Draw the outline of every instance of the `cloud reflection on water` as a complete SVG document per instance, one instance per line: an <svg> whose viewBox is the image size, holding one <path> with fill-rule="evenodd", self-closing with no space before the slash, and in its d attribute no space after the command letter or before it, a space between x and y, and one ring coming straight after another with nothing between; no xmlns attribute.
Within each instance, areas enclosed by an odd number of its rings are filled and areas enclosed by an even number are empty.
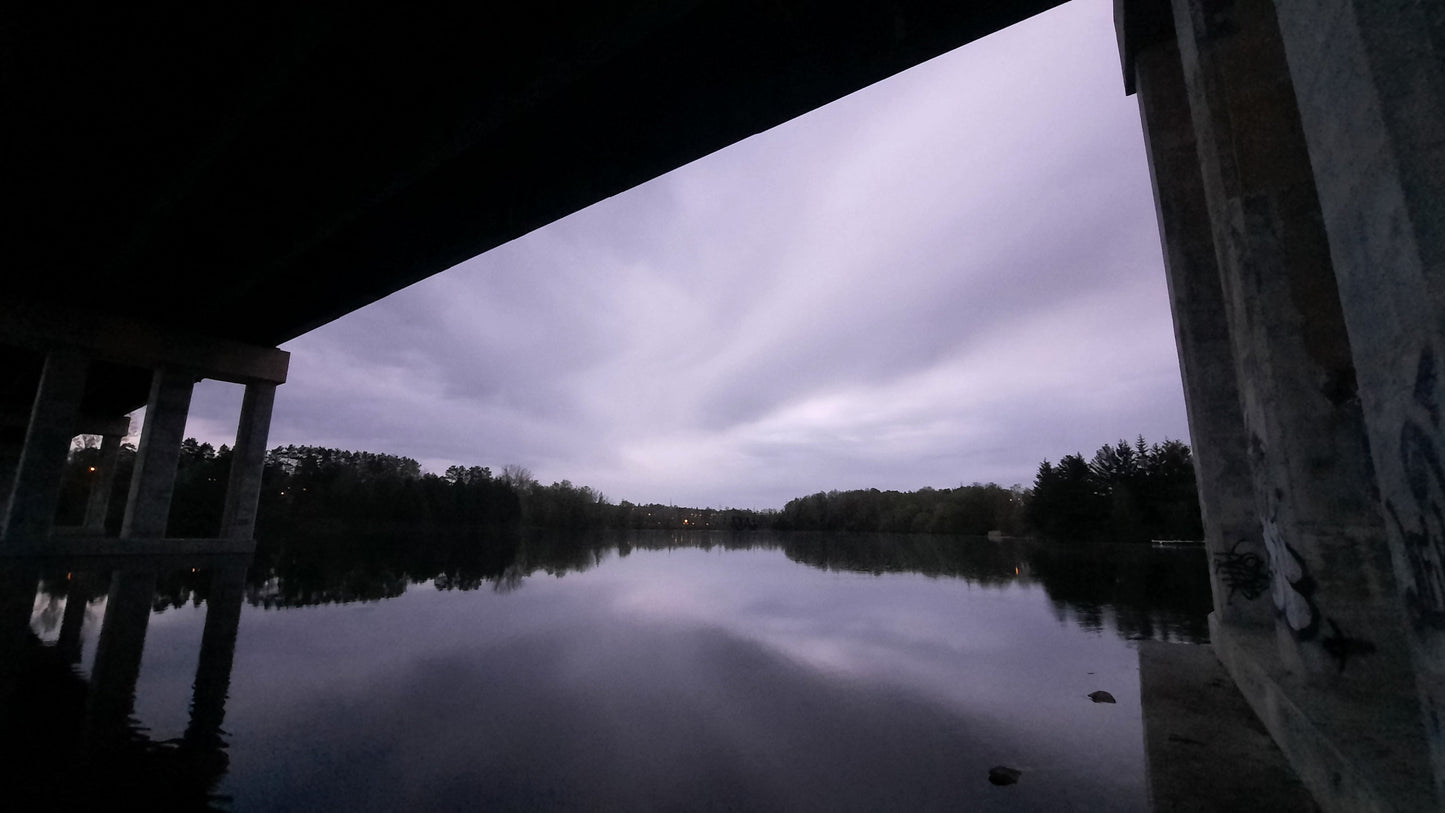
<svg viewBox="0 0 1445 813"><path fill-rule="evenodd" d="M533 580L517 593L439 593L422 586L360 614L353 605L248 615L244 619L231 714L237 798L270 807L282 800L378 809L455 795L508 807L556 804L613 808L734 805L763 809L841 809L891 806L908 797L924 808L959 794L995 793L979 786L988 767L1001 760L1028 766L1033 779L1003 801L1030 807L1057 805L1082 794L1120 809L1142 806L1143 772L1135 659L1126 642L1059 623L1037 585L977 589L957 580L895 574L876 577L802 569L774 551L639 550L584 573ZM1104 714L1082 696L1103 685L1125 700ZM315 752L340 779L317 785Z"/></svg>
<svg viewBox="0 0 1445 813"><path fill-rule="evenodd" d="M124 732L147 768L139 787L189 764L184 794L218 790L234 798L234 809L545 807L625 808L734 806L765 810L975 806L1000 809L1143 808L1145 794L1135 635L1186 636L1209 606L1202 556L1126 546L1085 549L943 537L642 533L618 537L470 539L477 557L460 557L459 540L415 534L391 538L290 539L259 552L247 578L237 569L124 579L122 619L144 620L144 639L115 628L141 664L139 681L101 691L122 730L127 707L139 724ZM987 784L986 770L999 762L1025 770L1025 781L1005 792ZM230 634L210 628L215 585L228 585ZM33 607L31 624L44 628L63 592L50 591ZM30 643L39 661L52 662L62 646ZM1085 695L1102 688L1121 702L1095 705ZM198 707L192 679L213 689Z"/></svg>

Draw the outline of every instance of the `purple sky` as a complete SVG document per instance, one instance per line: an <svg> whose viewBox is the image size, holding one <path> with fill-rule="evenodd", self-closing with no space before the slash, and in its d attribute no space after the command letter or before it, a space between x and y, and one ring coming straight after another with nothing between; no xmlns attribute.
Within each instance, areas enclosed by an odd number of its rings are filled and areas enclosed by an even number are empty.
<svg viewBox="0 0 1445 813"><path fill-rule="evenodd" d="M599 488L611 499L707 506L778 507L792 497L827 489L948 487L975 481L1030 485L1039 462L1133 436L1188 438L1138 107L1123 91L1109 0L1076 1L910 70L497 248L284 345L292 354L290 381L278 393L270 444L302 443L407 455L438 474L449 465L525 465L544 484L563 479ZM206 381L198 387L188 432L217 444L233 438L240 388Z"/></svg>

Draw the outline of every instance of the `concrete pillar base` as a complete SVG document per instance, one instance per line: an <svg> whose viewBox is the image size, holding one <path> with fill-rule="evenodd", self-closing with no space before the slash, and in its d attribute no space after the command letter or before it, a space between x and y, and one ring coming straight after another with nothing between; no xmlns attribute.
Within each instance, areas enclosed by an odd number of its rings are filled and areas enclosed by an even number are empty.
<svg viewBox="0 0 1445 813"><path fill-rule="evenodd" d="M1245 698L1324 811L1437 811L1441 806L1435 797L1427 736L1420 718L1420 702L1416 686L1398 680L1396 685L1334 682L1281 667L1274 632L1223 625L1213 613L1210 617L1211 638L1216 653Z"/></svg>

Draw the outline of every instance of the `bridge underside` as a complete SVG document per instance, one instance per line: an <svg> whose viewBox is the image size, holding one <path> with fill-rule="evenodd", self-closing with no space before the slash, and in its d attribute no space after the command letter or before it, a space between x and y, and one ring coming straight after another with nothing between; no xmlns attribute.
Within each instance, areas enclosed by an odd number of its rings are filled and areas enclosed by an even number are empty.
<svg viewBox="0 0 1445 813"><path fill-rule="evenodd" d="M162 324L258 344L278 344L414 282L593 203L1057 4L1062 0L993 0L989 2L612 2L445 4L444 10L400 12L395 4L353 3L341 15L302 4L193 4L155 16L104 2L62 12L49 3L10 10L0 51L0 89L11 119L26 126L5 128L6 193L20 205L1 224L9 268L0 293L72 304L88 302Z"/></svg>
<svg viewBox="0 0 1445 813"><path fill-rule="evenodd" d="M126 533L163 534L174 456L189 400L189 381L210 377L245 383L254 395L237 436L263 448L270 389L286 379L285 355L273 346L520 235L891 75L1058 4L1061 0L982 0L970 3L705 0L448 4L425 11L365 0L340 9L295 3L202 4L148 11L108 3L28 4L8 10L0 34L0 96L13 127L0 128L6 195L16 204L0 222L7 272L0 279L0 504L10 504L0 530L9 548L45 544L56 474L71 432L112 435L125 413L145 404L161 431L141 437L141 456L157 479L134 479ZM236 516L248 517L255 500L242 493ZM245 521L222 535L250 533Z"/></svg>
<svg viewBox="0 0 1445 813"><path fill-rule="evenodd" d="M8 270L0 284L0 553L72 549L104 528L102 515L65 534L51 527L65 450L78 431L106 438L93 503L103 500L127 410L148 406L120 539L96 549L154 549L162 539L192 383L206 376L247 387L219 550L244 549L252 531L272 399L288 365L276 344L591 203L1057 3L1051 0L948 3L698 2L522 4L421 14L362 3L340 15L273 5L187 10L156 16L108 3L82 8L33 3L10 12L0 34L0 92L17 127L3 128L6 188L18 209L1 222ZM1115 0L1126 87L1139 101L1154 186L1214 582L1214 644L1237 683L1325 809L1437 810L1445 805L1445 417L1445 15L1433 0Z"/></svg>

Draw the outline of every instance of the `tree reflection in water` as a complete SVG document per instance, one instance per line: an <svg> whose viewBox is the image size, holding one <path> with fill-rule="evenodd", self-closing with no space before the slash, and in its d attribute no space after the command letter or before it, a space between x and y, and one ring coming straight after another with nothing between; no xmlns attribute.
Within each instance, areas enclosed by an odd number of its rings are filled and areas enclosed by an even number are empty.
<svg viewBox="0 0 1445 813"><path fill-rule="evenodd" d="M1124 638L1207 642L1211 597L1203 548L1187 547L1158 549L1143 545L1096 543L1070 545L1021 540L990 541L979 537L909 534L843 534L820 532L712 532L642 531L579 533L500 531L473 534L431 533L304 537L261 545L248 587L250 604L277 607L378 600L402 595L408 585L432 582L439 590L518 590L533 575L561 576L591 570L612 555L625 556L633 550L705 549L781 551L792 561L822 570L873 574L913 573L935 578L956 578L976 586L999 587L1019 582L1043 584L1061 620L1071 620L1088 630L1101 631L1108 616ZM183 578L166 585L169 602L184 603L197 586Z"/></svg>
<svg viewBox="0 0 1445 813"><path fill-rule="evenodd" d="M913 573L989 589L1041 583L1059 620L1096 632L1111 628L1123 637L1204 642L1211 599L1202 550L1162 550L1120 545L1066 546L945 536L635 532L585 535L497 532L276 538L260 545L253 560L206 561L201 567L174 567L175 561L121 560L103 571L84 571L78 563L11 561L0 572L0 729L7 749L0 763L0 806L11 810L83 808L129 798L151 809L202 809L226 804L215 793L229 765L223 722L242 603L266 609L383 600L402 595L410 585L430 583L438 590L518 591L535 575L559 576L590 570L614 555L625 557L638 550L777 550L799 564L828 571L866 574ZM158 742L132 714L147 625L153 612L186 605L205 605L206 614L185 734ZM88 679L79 670L82 626L89 601L105 596L104 619ZM42 644L33 629L41 628L54 643Z"/></svg>

